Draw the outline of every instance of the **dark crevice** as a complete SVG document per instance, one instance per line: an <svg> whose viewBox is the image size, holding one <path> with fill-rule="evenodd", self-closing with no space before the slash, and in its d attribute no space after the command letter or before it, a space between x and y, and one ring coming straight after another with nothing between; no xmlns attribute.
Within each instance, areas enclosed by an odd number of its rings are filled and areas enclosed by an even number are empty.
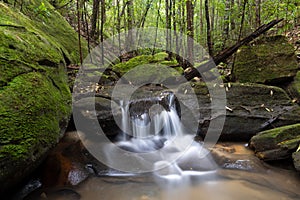
<svg viewBox="0 0 300 200"><path fill-rule="evenodd" d="M38 63L40 65L52 67L58 67L58 64L50 60L46 59L41 59L43 60L39 60Z"/></svg>
<svg viewBox="0 0 300 200"><path fill-rule="evenodd" d="M1 26L6 27L17 28L26 30L26 27L22 26L15 25L11 24L0 24L0 28Z"/></svg>
<svg viewBox="0 0 300 200"><path fill-rule="evenodd" d="M60 92L60 88L55 82L52 78L53 77L49 77L49 78L51 81L54 87L56 87Z"/></svg>
<svg viewBox="0 0 300 200"><path fill-rule="evenodd" d="M11 44L10 43L9 48L15 50L17 48Z"/></svg>
<svg viewBox="0 0 300 200"><path fill-rule="evenodd" d="M71 63L70 59L67 57L63 50L61 50L63 54L63 57L65 61L67 66L69 66Z"/></svg>

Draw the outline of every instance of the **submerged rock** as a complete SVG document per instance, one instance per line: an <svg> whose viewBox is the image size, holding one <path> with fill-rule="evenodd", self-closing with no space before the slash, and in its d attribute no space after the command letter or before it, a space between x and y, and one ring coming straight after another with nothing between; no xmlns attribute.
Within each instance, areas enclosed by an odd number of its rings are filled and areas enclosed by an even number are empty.
<svg viewBox="0 0 300 200"><path fill-rule="evenodd" d="M62 135L67 125L71 111L71 96L67 82L65 67L68 63L78 61L77 56L80 54L76 48L77 44L76 33L51 5L47 1L35 0L23 4L23 13L19 12L18 4L13 8L14 1L8 1L0 2L0 108L0 186L1 184L0 193L8 191L9 188L19 182L37 167L46 155L50 148L54 146ZM37 8L43 4L45 13L39 13L33 8Z"/></svg>
<svg viewBox="0 0 300 200"><path fill-rule="evenodd" d="M291 158L292 153L296 150L299 145L300 141L300 124L285 126L265 131L261 132L255 136L251 138L250 145L255 151L257 156L261 159L268 161L273 160L279 160L284 159Z"/></svg>
<svg viewBox="0 0 300 200"><path fill-rule="evenodd" d="M241 47L237 54L234 70L234 75L237 81L245 83L246 82L256 83L279 84L292 79L296 74L298 69L298 65L296 55L295 55L293 46L290 44L288 42L284 36L274 36L272 37L264 38L256 42L251 46L245 46Z"/></svg>

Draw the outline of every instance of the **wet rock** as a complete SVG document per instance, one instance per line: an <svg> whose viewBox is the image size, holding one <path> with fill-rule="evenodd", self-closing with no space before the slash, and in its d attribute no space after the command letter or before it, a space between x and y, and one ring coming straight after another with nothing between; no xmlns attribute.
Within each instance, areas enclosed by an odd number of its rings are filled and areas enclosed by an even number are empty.
<svg viewBox="0 0 300 200"><path fill-rule="evenodd" d="M249 148L244 145L246 144L236 143L227 143L223 142L221 143L217 143L214 147L210 149L212 155L216 162L221 168L226 169L233 169L247 171L258 172L262 172L267 169L266 168L266 167L261 160L254 156L254 152L249 149Z"/></svg>
<svg viewBox="0 0 300 200"><path fill-rule="evenodd" d="M166 110L170 109L169 100L170 91L162 92L165 89L159 85L148 85L137 89L130 95L131 86L123 84L115 87L109 86L99 89L96 94L92 94L96 97L85 97L81 98L79 94L73 103L73 115L76 123L80 125L77 128L84 132L88 130L92 132L96 132L99 131L99 125L104 133L109 136L114 136L121 132L120 126L122 118L122 107L124 107L128 104L131 115L140 115L144 112L150 112L150 109L154 109L153 105L158 104ZM175 96L174 100L176 108L180 115L180 109L178 101ZM127 102L125 102L127 98Z"/></svg>
<svg viewBox="0 0 300 200"><path fill-rule="evenodd" d="M300 151L296 151L298 152L294 152L292 155L294 165L297 171L300 171Z"/></svg>
<svg viewBox="0 0 300 200"><path fill-rule="evenodd" d="M259 158L267 161L274 160L279 160L284 159L291 158L292 153L296 150L300 142L300 124L285 126L265 131L261 132L255 136L251 138L250 142L250 146L254 149L256 154Z"/></svg>
<svg viewBox="0 0 300 200"><path fill-rule="evenodd" d="M278 87L256 84L228 83L217 87L222 87L226 92L226 97L227 102L226 117L224 126L221 135L219 139L233 141L247 141L254 135L262 130L270 129L274 127L278 127L291 124L300 123L300 107L291 100L285 92L285 91ZM197 112L200 112L199 127L204 138L210 123L222 113L217 109L226 109L224 108L216 108L214 118L211 113L211 97L207 87L204 83L193 83L192 88L188 89L189 85L185 84L181 85L176 94L179 100L188 108L195 108L199 107L199 110L186 110L182 113L187 113L192 116L192 115L197 116ZM191 100L193 94L196 94L198 102Z"/></svg>
<svg viewBox="0 0 300 200"><path fill-rule="evenodd" d="M87 152L80 140L76 132L67 132L63 139L60 142L49 154L43 165L41 178L43 187L60 186L73 185L77 185L88 177L89 173L85 166L85 162L88 162L85 153Z"/></svg>
<svg viewBox="0 0 300 200"><path fill-rule="evenodd" d="M297 59L295 55L293 46L288 43L287 39L283 36L274 36L272 37L264 38L254 43L250 46L244 46L238 51L235 64L234 70L234 74L237 81L245 83L247 82L256 83L279 84L293 79L297 72L298 68Z"/></svg>

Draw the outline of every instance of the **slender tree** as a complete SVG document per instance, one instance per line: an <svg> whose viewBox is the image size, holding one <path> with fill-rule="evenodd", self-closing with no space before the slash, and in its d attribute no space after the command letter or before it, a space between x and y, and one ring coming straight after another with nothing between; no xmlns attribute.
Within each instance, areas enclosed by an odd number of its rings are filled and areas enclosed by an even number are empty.
<svg viewBox="0 0 300 200"><path fill-rule="evenodd" d="M92 16L91 17L91 28L90 37L94 39L96 38L96 34L97 26L99 18L99 12L100 0L93 0Z"/></svg>
<svg viewBox="0 0 300 200"><path fill-rule="evenodd" d="M187 0L186 2L187 18L187 33L188 37L187 44L187 57L190 63L191 64L193 65L194 54L193 50L194 46L194 11L194 6L192 1L191 0Z"/></svg>
<svg viewBox="0 0 300 200"><path fill-rule="evenodd" d="M211 29L210 24L209 9L208 4L209 4L208 0L205 0L205 14L206 18L207 32L207 43L209 54L212 58L213 56L213 46L211 36Z"/></svg>
<svg viewBox="0 0 300 200"><path fill-rule="evenodd" d="M225 7L224 22L223 36L224 36L223 46L222 49L224 49L226 45L226 43L229 37L229 19L231 11L230 6L230 1L232 0L225 0Z"/></svg>
<svg viewBox="0 0 300 200"><path fill-rule="evenodd" d="M131 50L134 45L133 44L134 40L133 39L133 34L132 30L134 25L134 7L133 0L128 0L127 7L127 29L128 31L126 39L126 46L127 50Z"/></svg>
<svg viewBox="0 0 300 200"><path fill-rule="evenodd" d="M261 26L261 0L255 0L255 17L256 15L255 20L255 28L259 28L257 27Z"/></svg>
<svg viewBox="0 0 300 200"><path fill-rule="evenodd" d="M166 23L166 50L169 51L171 47L170 28L171 30L171 22L170 7L170 2L172 1L168 0L165 0L165 7Z"/></svg>
<svg viewBox="0 0 300 200"><path fill-rule="evenodd" d="M82 48L81 45L81 30L80 15L80 11L81 9L79 5L79 0L76 1L77 18L78 34L78 42L80 61L81 66L83 62Z"/></svg>
<svg viewBox="0 0 300 200"><path fill-rule="evenodd" d="M104 31L105 15L105 0L101 0L101 20L100 33L101 49L102 64L104 65L104 47L103 43L104 39L104 34L103 30Z"/></svg>

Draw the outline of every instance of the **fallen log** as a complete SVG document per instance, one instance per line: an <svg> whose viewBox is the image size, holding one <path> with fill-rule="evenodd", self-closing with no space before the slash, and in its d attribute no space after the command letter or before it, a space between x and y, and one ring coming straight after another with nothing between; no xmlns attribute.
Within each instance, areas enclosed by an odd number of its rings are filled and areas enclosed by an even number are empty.
<svg viewBox="0 0 300 200"><path fill-rule="evenodd" d="M192 68L189 72L184 75L185 79L189 81L190 80L196 77L200 77L201 75L200 74L208 71L212 69L217 65L224 61L233 54L242 46L250 42L255 39L259 36L264 33L283 20L284 19L280 19L278 20L274 20L268 23L261 26L249 35L232 46L228 48L227 48L217 55L209 60L205 63L195 68Z"/></svg>

